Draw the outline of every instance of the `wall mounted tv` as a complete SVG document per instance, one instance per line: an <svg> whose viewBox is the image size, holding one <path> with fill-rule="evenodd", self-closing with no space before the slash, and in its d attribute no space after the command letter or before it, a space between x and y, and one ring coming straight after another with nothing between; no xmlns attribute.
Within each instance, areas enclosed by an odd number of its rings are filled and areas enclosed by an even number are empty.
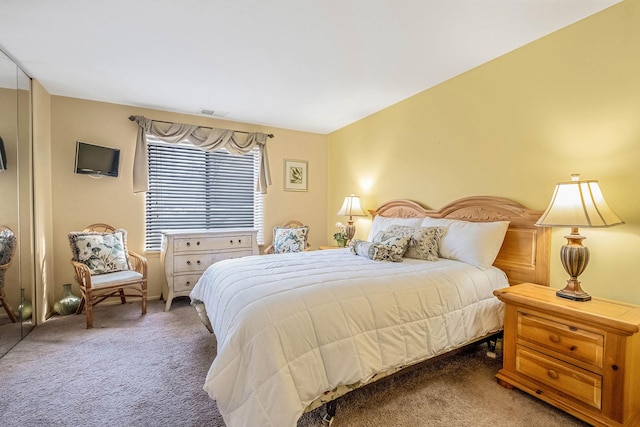
<svg viewBox="0 0 640 427"><path fill-rule="evenodd" d="M85 142L77 141L76 150L75 173L103 176L117 177L119 168L120 149L118 149L90 144Z"/></svg>

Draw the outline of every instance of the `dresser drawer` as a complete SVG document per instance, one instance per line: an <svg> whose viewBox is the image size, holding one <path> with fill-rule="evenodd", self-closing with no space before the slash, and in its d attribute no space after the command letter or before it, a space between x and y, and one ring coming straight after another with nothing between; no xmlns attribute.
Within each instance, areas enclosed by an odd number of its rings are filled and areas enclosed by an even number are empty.
<svg viewBox="0 0 640 427"><path fill-rule="evenodd" d="M189 291L193 289L198 280L201 276L201 274L187 274L189 275L174 276L173 283L174 292Z"/></svg>
<svg viewBox="0 0 640 427"><path fill-rule="evenodd" d="M252 236L251 234L243 234L245 235L222 236L192 237L194 238L176 238L174 244L174 252L187 252L216 250L251 249L253 245Z"/></svg>
<svg viewBox="0 0 640 427"><path fill-rule="evenodd" d="M235 258L251 255L254 253L250 250L241 250L239 251L232 251L217 253L187 254L183 255L175 255L173 261L174 267L173 269L174 273L193 272L202 272L209 266L214 263L224 259Z"/></svg>
<svg viewBox="0 0 640 427"><path fill-rule="evenodd" d="M597 367L603 367L604 339L603 335L541 317L525 312L519 311L517 318L517 332L518 342L523 343L527 341L538 345L556 352L587 363Z"/></svg>
<svg viewBox="0 0 640 427"><path fill-rule="evenodd" d="M517 344L516 349L516 371L577 400L597 409L602 409L602 376L579 368Z"/></svg>

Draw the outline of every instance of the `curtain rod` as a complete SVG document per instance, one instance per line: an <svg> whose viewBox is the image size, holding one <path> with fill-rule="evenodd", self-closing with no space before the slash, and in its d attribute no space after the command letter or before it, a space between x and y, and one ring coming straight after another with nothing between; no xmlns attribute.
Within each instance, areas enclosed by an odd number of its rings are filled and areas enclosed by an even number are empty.
<svg viewBox="0 0 640 427"><path fill-rule="evenodd" d="M171 124L175 124L172 122L156 120L153 120L153 121L161 123ZM251 132L234 130L233 132L241 133L246 134L254 133L255 132ZM128 117L130 121L134 121L136 117L132 115ZM268 138L273 138L275 134L267 134ZM198 126L207 129L213 129L213 128L205 126Z"/></svg>

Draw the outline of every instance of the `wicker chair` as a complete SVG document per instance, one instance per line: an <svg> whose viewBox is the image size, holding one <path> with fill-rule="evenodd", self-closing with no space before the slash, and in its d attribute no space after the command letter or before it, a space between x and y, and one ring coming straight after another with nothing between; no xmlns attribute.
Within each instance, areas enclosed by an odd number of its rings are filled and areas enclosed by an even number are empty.
<svg viewBox="0 0 640 427"><path fill-rule="evenodd" d="M282 228L292 228L305 227L305 225L299 221L295 220L291 220L279 227ZM271 245L270 245L264 249L264 254L273 254L274 252L274 248L273 244ZM309 251L311 248L309 243L308 240L305 243L305 251ZM275 232L276 228L274 228L274 236L273 240L275 241Z"/></svg>
<svg viewBox="0 0 640 427"><path fill-rule="evenodd" d="M109 298L115 297L120 298L122 304L126 304L126 297L141 297L142 315L146 315L147 307L147 263L146 258L131 251L127 251L128 260L131 266L131 270L92 275L90 269L86 264L76 261L72 258L71 263L75 272L75 277L81 291L82 299L75 314L81 314L86 307L86 329L93 328L93 307ZM113 233L115 228L106 224L94 224L85 228L82 232L90 232Z"/></svg>
<svg viewBox="0 0 640 427"><path fill-rule="evenodd" d="M11 229L5 226L0 226L0 303L6 312L11 322L16 323L18 319L9 303L4 290L4 279L6 270L11 266L16 249L16 239L15 235Z"/></svg>

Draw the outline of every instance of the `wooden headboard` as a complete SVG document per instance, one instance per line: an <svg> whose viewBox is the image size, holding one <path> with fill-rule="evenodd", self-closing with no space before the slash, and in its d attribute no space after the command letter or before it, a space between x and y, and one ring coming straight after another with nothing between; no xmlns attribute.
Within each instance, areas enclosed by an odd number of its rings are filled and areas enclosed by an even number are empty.
<svg viewBox="0 0 640 427"><path fill-rule="evenodd" d="M505 239L494 264L506 273L511 285L526 282L530 282L549 286L550 227L538 227L534 225L544 211L529 209L510 199L487 196L460 198L438 210L429 210L410 200L393 200L385 203L375 210L369 211L374 216L410 218L415 217L426 217L456 219L475 222L510 221Z"/></svg>

